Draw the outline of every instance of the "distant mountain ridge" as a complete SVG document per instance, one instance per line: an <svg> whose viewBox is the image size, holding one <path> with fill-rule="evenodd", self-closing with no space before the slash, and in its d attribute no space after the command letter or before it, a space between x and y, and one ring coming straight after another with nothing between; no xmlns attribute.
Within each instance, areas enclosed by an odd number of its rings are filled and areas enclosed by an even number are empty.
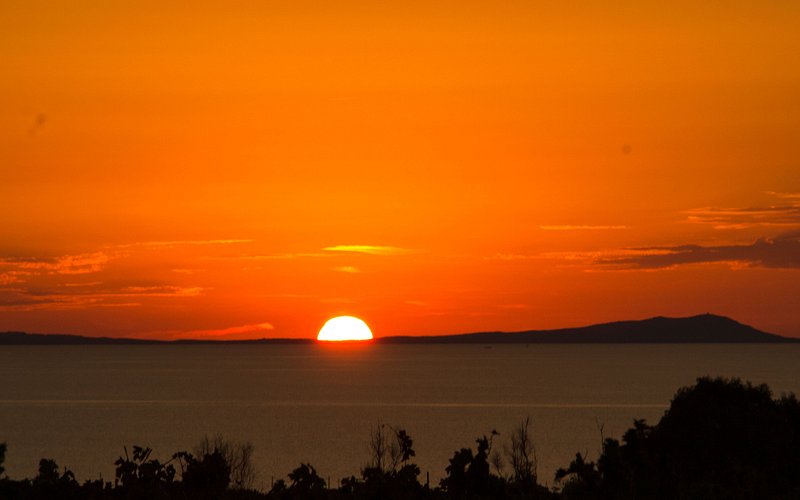
<svg viewBox="0 0 800 500"><path fill-rule="evenodd" d="M376 344L440 344L583 343L609 344L626 343L775 343L800 342L798 338L790 338L764 332L726 317L710 314L680 318L658 317L642 320L621 321L580 327L549 330L533 330L514 332L481 332L449 335L380 337L375 339ZM192 339L168 341L126 338L92 337L63 334L32 334L21 332L0 332L0 345L203 345L232 344L307 344L316 342L312 339L268 338L249 340L212 340Z"/></svg>
<svg viewBox="0 0 800 500"><path fill-rule="evenodd" d="M279 338L267 338L247 340L226 340L192 339L166 340L123 338L101 337L93 337L65 334L34 334L22 332L0 332L0 345L206 345L247 344L307 344L315 341L311 339Z"/></svg>
<svg viewBox="0 0 800 500"><path fill-rule="evenodd" d="M800 342L800 339L790 338L764 332L726 317L710 314L679 318L657 317L642 320L620 321L580 327L549 330L533 330L514 332L486 332L450 335L418 337L389 337L376 339L381 342L396 343L483 343L487 344L514 343L704 343L763 343Z"/></svg>

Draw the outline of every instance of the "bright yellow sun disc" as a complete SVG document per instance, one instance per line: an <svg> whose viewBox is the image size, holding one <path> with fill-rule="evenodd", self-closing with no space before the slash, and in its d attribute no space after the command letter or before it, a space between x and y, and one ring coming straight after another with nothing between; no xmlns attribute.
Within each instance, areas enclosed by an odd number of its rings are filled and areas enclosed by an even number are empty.
<svg viewBox="0 0 800 500"><path fill-rule="evenodd" d="M319 332L317 340L322 341L348 341L369 340L373 338L372 333L364 321L358 318L350 316L341 316L330 319L326 322Z"/></svg>

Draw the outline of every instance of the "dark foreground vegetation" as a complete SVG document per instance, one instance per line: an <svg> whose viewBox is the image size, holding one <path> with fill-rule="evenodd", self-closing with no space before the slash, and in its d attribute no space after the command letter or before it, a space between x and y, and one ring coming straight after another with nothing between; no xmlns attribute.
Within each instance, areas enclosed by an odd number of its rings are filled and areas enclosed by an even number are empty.
<svg viewBox="0 0 800 500"><path fill-rule="evenodd" d="M620 439L604 439L601 455L594 462L579 453L567 467L557 470L555 488L548 489L538 483L535 449L527 419L514 429L502 450L496 433L478 438L474 447L455 451L438 486L426 483L414 461L413 439L402 429L380 425L371 431L369 443L369 463L355 476L342 480L340 485L328 485L311 464L302 464L288 474L288 480L277 480L267 493L253 490L254 471L250 458L253 446L207 439L192 453L180 452L163 462L153 457L149 448L133 447L116 461L115 481L90 480L80 484L69 470L61 470L53 460L42 459L35 479L14 480L4 477L3 462L7 446L0 443L0 499L268 499L272 500L451 499L465 500L494 499L800 499L800 402L792 395L774 399L767 385L756 386L736 380L700 378L695 385L678 391L661 420L653 427L638 419Z"/></svg>

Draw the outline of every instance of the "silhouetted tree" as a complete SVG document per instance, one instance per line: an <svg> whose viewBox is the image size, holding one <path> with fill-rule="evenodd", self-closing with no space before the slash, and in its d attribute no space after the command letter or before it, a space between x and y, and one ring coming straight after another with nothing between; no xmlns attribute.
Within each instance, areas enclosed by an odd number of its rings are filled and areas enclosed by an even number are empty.
<svg viewBox="0 0 800 500"><path fill-rule="evenodd" d="M220 435L216 435L213 439L206 435L195 450L195 455L201 457L218 452L221 454L230 470L230 486L236 489L248 489L252 488L255 481L255 468L252 461L252 457L254 450L252 443L246 442L238 442L229 440Z"/></svg>
<svg viewBox="0 0 800 500"><path fill-rule="evenodd" d="M506 447L506 456L512 469L511 480L515 490L523 494L523 496L531 496L536 488L537 460L535 447L530 434L530 417L526 417L521 423L512 430L510 447Z"/></svg>
<svg viewBox="0 0 800 500"><path fill-rule="evenodd" d="M492 439L497 434L494 430L490 438L484 436L476 440L477 448L475 454L470 448L464 448L454 453L446 470L447 476L440 481L440 487L448 499L482 499L486 498L501 499L506 497L504 479L490 473L489 457Z"/></svg>
<svg viewBox="0 0 800 500"><path fill-rule="evenodd" d="M149 498L154 499L169 498L175 478L176 471L173 465L168 462L162 463L156 459L150 459L152 449L134 446L132 458L128 456L127 448L125 448L125 458L119 457L115 463L116 467L115 476L115 486L118 486L125 498Z"/></svg>
<svg viewBox="0 0 800 500"><path fill-rule="evenodd" d="M662 498L694 497L713 498L777 498L789 494L796 498L800 497L800 430L796 420L800 407L792 395L775 401L767 385L753 386L738 379L700 378L694 386L680 389L662 419L646 436L645 452L651 462L642 465L647 468L648 478Z"/></svg>
<svg viewBox="0 0 800 500"><path fill-rule="evenodd" d="M575 457L566 469L562 468L558 469L555 476L555 480L563 484L562 492L565 497L571 499L593 499L598 497L601 479L600 473L598 471L594 462L587 462L581 454L577 453Z"/></svg>
<svg viewBox="0 0 800 500"><path fill-rule="evenodd" d="M59 468L56 462L50 459L41 459L39 463L38 474L34 479L31 486L31 498L36 499L50 499L54 498L65 499L76 499L81 498L79 485L75 479L74 474L69 470L65 468L63 473L59 473Z"/></svg>
<svg viewBox="0 0 800 500"><path fill-rule="evenodd" d="M210 454L206 454L198 460L188 453L177 454L186 464L182 476L183 489L190 498L201 500L212 500L222 498L230 482L230 468L222 454L216 450Z"/></svg>
<svg viewBox="0 0 800 500"><path fill-rule="evenodd" d="M613 439L605 439L602 453L597 463L588 462L579 454L569 467L558 471L557 479L566 481L562 493L564 498L653 499L697 498L701 499L800 498L800 456L796 453L800 446L800 403L791 395L774 400L767 385L756 386L739 380L703 377L695 385L679 389L670 406L656 426L651 427L639 419L624 435L621 444Z"/></svg>
<svg viewBox="0 0 800 500"><path fill-rule="evenodd" d="M302 463L299 467L290 472L288 476L291 483L286 487L284 480L278 480L270 491L268 497L278 499L305 500L323 500L326 496L326 483L317 473L315 468L310 464Z"/></svg>
<svg viewBox="0 0 800 500"><path fill-rule="evenodd" d="M418 478L420 471L419 467L410 461L416 454L413 448L413 441L409 434L403 429L380 424L376 429L371 430L369 448L371 457L369 463L362 471L363 482L359 482L353 477L342 481L341 492L360 499L411 499L419 497L422 493L423 488L419 483Z"/></svg>
<svg viewBox="0 0 800 500"><path fill-rule="evenodd" d="M636 419L620 439L603 439L601 455L595 463L579 453L569 465L555 473L561 491L550 491L536 483L536 456L527 418L514 428L505 452L512 470L506 479L501 476L501 464L495 464L496 475L492 473L492 443L498 433L476 439L476 449L464 448L454 453L438 488L431 490L420 485L412 439L404 429L381 425L379 434L371 430L370 461L360 475L343 480L338 490L331 490L310 464L303 463L289 474L289 484L279 479L268 494L242 489L231 482L232 470L223 450L208 438L203 454L176 453L165 464L151 457L153 450L136 446L117 460L114 485L98 480L79 484L70 470L61 471L54 460L42 459L35 479L16 481L0 476L0 500L126 500L130 499L209 500L418 500L520 500L558 498L565 500L659 500L676 499L741 500L753 498L800 499L800 404L795 396L787 395L774 399L766 385L756 386L736 380L700 378L695 385L679 389L661 420L653 426ZM5 445L0 443L0 474L4 474Z"/></svg>
<svg viewBox="0 0 800 500"><path fill-rule="evenodd" d="M370 440L368 444L370 454L370 458L366 467L369 469L375 469L382 473L395 469L402 460L403 451L395 429L388 425L379 423L376 427L372 428L370 434Z"/></svg>

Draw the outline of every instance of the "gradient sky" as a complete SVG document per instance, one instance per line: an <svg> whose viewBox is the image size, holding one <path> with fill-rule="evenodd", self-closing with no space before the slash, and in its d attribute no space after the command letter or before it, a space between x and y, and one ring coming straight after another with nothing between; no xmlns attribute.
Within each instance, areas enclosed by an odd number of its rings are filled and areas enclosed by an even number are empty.
<svg viewBox="0 0 800 500"><path fill-rule="evenodd" d="M562 327L659 315L723 314L775 333L800 337L800 1L659 2L428 2L269 2L56 1L4 0L0 5L0 330L148 337L312 337L328 317L346 313L365 319L377 336Z"/></svg>

